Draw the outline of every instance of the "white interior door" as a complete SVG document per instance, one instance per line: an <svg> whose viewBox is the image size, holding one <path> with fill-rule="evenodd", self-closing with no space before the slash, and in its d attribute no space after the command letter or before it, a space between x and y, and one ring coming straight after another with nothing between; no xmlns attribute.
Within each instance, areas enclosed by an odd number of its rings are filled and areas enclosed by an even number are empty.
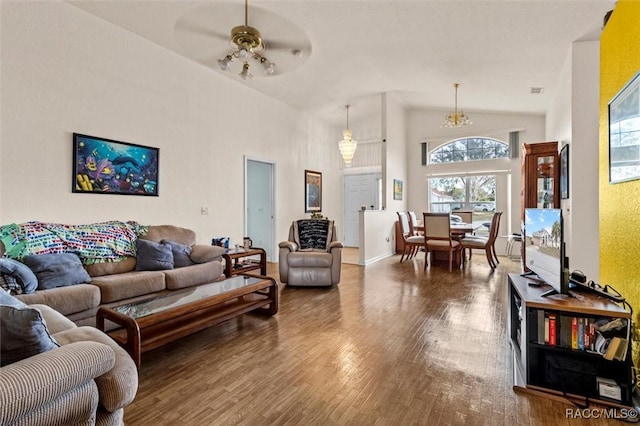
<svg viewBox="0 0 640 426"><path fill-rule="evenodd" d="M245 182L245 203L246 209L245 216L246 220L245 235L252 239L253 246L263 248L266 252L268 261L274 262L275 244L274 236L275 230L275 163L245 158L246 177Z"/></svg>
<svg viewBox="0 0 640 426"><path fill-rule="evenodd" d="M358 212L363 204L367 206L367 209L378 208L377 193L377 183L379 178L379 174L363 174L359 175L344 175L344 199L343 203L344 209L344 232L343 245L350 247L359 247Z"/></svg>

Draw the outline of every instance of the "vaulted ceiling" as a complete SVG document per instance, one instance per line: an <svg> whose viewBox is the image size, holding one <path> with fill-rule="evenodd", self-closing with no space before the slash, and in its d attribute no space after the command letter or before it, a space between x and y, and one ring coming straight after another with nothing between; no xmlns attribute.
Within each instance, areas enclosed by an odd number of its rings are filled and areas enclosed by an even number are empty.
<svg viewBox="0 0 640 426"><path fill-rule="evenodd" d="M356 106L384 92L390 92L406 106L444 111L453 108L453 82L460 82L459 103L466 111L487 111L544 114L555 94L559 75L574 41L599 40L605 13L615 7L614 0L436 0L406 1L250 0L248 11L249 25L259 29L267 44L265 55L277 65L277 73L271 77L261 76L258 67L254 68L255 79L245 81L238 77L239 68L230 73L222 73L216 62L231 50L228 37L232 27L244 24L244 4L243 0L173 1L83 0L69 3L162 46L229 78L297 108L336 122L344 121L344 104L353 104L352 114L359 114ZM530 94L532 86L544 88L542 94Z"/></svg>

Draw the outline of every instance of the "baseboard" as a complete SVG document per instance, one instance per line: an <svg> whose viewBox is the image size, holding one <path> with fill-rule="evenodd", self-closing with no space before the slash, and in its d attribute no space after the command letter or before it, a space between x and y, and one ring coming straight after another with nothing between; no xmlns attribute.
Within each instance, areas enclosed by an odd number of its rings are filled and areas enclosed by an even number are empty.
<svg viewBox="0 0 640 426"><path fill-rule="evenodd" d="M387 252L389 253L384 253L380 255L370 259L366 259L364 265L363 265L359 263L359 265L364 266L366 266L376 262L387 258L395 255L395 253L393 252Z"/></svg>

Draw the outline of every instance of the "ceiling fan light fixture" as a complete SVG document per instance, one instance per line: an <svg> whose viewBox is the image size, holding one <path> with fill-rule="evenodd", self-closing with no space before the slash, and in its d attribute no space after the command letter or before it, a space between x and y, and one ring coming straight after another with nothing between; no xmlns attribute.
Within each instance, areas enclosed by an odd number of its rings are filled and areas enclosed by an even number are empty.
<svg viewBox="0 0 640 426"><path fill-rule="evenodd" d="M248 47L244 46L242 46L238 51L238 58L243 61L249 58L251 54L251 53Z"/></svg>
<svg viewBox="0 0 640 426"><path fill-rule="evenodd" d="M220 59L217 61L220 68L224 71L228 71L230 70L230 66L229 64L233 61L233 57L231 55L227 55L222 59Z"/></svg>
<svg viewBox="0 0 640 426"><path fill-rule="evenodd" d="M264 68L264 72L266 75L270 75L274 73L275 69L275 63L271 62L266 58L256 54L254 59L259 59L260 63L262 64Z"/></svg>
<svg viewBox="0 0 640 426"><path fill-rule="evenodd" d="M230 64L237 58L243 63L243 68L239 75L245 80L250 79L254 76L250 72L250 67L248 61L252 59L257 61L262 64L266 75L273 75L275 72L275 63L271 62L265 57L260 54L267 49L260 33L257 29L248 25L248 0L245 0L245 24L232 28L230 36L230 42L235 46L235 50L227 55L222 59L218 60L218 64L223 71L228 71L232 68Z"/></svg>
<svg viewBox="0 0 640 426"><path fill-rule="evenodd" d="M448 113L441 127L446 128L455 128L460 127L466 125L470 125L474 123L469 118L462 109L458 110L457 95L459 83L454 83L455 94L455 98L454 111Z"/></svg>
<svg viewBox="0 0 640 426"><path fill-rule="evenodd" d="M253 78L253 76L250 72L250 68L249 64L245 62L243 65L242 71L237 75L239 75L245 80L249 80Z"/></svg>

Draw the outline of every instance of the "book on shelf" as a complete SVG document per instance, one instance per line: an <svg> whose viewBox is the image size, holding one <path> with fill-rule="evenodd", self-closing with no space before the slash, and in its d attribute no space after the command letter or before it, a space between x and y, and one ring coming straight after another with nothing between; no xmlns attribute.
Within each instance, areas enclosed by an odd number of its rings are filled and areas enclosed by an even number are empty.
<svg viewBox="0 0 640 426"><path fill-rule="evenodd" d="M537 313L537 342L540 344L545 344L545 312L542 310L538 310Z"/></svg>
<svg viewBox="0 0 640 426"><path fill-rule="evenodd" d="M585 318L579 318L578 321L578 348L579 350L583 350L585 349L584 344L584 329L584 324Z"/></svg>
<svg viewBox="0 0 640 426"><path fill-rule="evenodd" d="M549 314L549 345L551 345L555 346L556 344L557 336L557 332L556 315L554 314Z"/></svg>
<svg viewBox="0 0 640 426"><path fill-rule="evenodd" d="M536 311L535 319L537 327L536 332L533 337L532 341L538 344L563 347L575 350L596 352L596 340L597 322L596 318L591 318L577 317L546 311L540 309ZM604 355L606 359L624 360L626 359L628 348L628 340L621 337L612 337Z"/></svg>
<svg viewBox="0 0 640 426"><path fill-rule="evenodd" d="M623 361L626 357L628 345L627 339L619 337L613 337L611 339L604 355L603 355L605 359L610 360L616 360Z"/></svg>
<svg viewBox="0 0 640 426"><path fill-rule="evenodd" d="M564 315L560 315L560 334L559 345L561 346L571 348L571 317Z"/></svg>
<svg viewBox="0 0 640 426"><path fill-rule="evenodd" d="M595 351L596 338L595 321L593 318L589 318L589 350L594 351Z"/></svg>
<svg viewBox="0 0 640 426"><path fill-rule="evenodd" d="M621 341L617 351L614 357L616 360L623 361L626 359L628 347L628 340L624 338L621 338Z"/></svg>
<svg viewBox="0 0 640 426"><path fill-rule="evenodd" d="M549 343L549 317L547 313L545 311L544 316L545 314L544 321L544 343Z"/></svg>
<svg viewBox="0 0 640 426"><path fill-rule="evenodd" d="M609 360L613 360L617 350L619 343L620 343L619 338L615 337L610 340L606 350L603 356L605 359Z"/></svg>
<svg viewBox="0 0 640 426"><path fill-rule="evenodd" d="M571 348L574 349L578 349L578 320L576 317L572 317L571 322Z"/></svg>

